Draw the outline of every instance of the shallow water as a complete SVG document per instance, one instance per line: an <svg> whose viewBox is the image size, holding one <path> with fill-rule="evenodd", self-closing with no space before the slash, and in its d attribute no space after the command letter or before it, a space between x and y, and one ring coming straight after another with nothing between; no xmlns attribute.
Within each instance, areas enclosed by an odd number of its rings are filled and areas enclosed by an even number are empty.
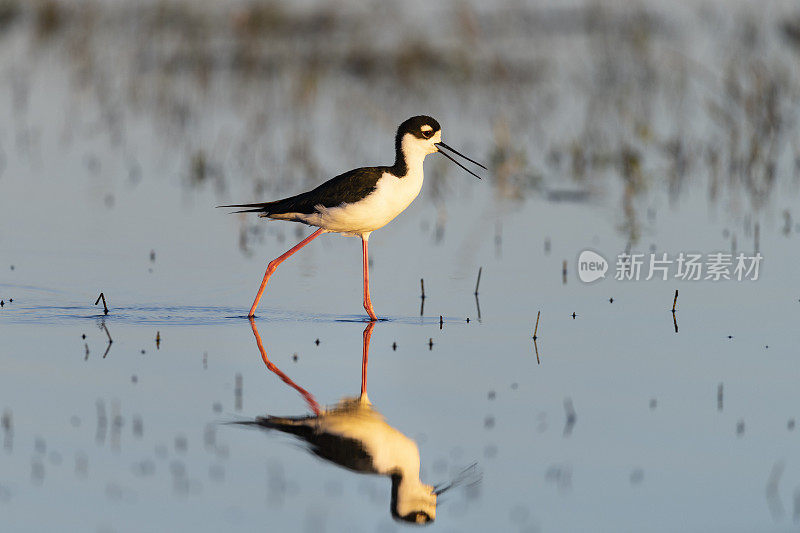
<svg viewBox="0 0 800 533"><path fill-rule="evenodd" d="M518 99L547 114L526 81L487 86L473 80L453 103L436 93L418 96L441 117L447 142L484 161L521 145L528 155L525 170L504 175L495 160L481 182L436 159L427 161L424 192L406 212L370 238L372 300L381 319L371 331L366 386L372 404L390 426L417 443L424 484L447 484L467 471L466 479L440 496L432 531L783 531L800 520L800 467L797 388L798 228L791 220L798 207L792 143L782 144L775 179L764 197L731 179L714 200L705 167L695 161L677 187L657 145L640 145L643 186L631 192L635 163L591 166L586 177L571 174L572 163L549 166L534 139L559 137L571 127L544 134L514 112ZM325 234L282 265L267 286L255 324L265 352L261 354L246 314L267 262L309 233L307 228L225 214L214 205L296 192L338 170L387 158L395 124L381 113L333 106L349 84L334 72L320 75L316 105L287 111L288 91L269 84L270 125L256 135L267 161L243 163L232 146L250 134L228 77L212 69L210 93L177 75L160 80L168 93L187 87L190 112L216 102L186 130L165 128L155 109L111 88L109 98L123 109L125 140L116 145L102 116L105 103L92 103L71 78L71 67L57 68L57 47L31 44L24 25L4 37L12 50L33 49L25 62L10 52L2 56L6 89L0 144L4 148L0 178L0 410L3 414L0 460L0 520L11 530L217 530L392 531L406 526L392 519L389 476L358 474L314 455L294 436L232 424L267 415L311 415L306 390L321 407L360 395L365 319L361 306L360 242ZM642 252L761 252L763 260L758 281L616 281L615 256L627 248ZM592 248L611 262L606 279L585 285L576 274L578 254ZM355 85L395 117L414 107L374 80ZM312 141L311 156L293 163L285 154L293 143L270 129L291 122L291 134ZM502 113L522 141L505 143L485 126ZM336 121L348 116L369 125L351 139L336 135ZM48 114L73 98L83 111L49 126ZM26 112L13 107L17 72L31 89ZM509 100L490 109L467 105L494 91ZM514 55L520 43L487 38L486 44ZM300 166L311 174L277 178L279 171ZM584 89L572 87L563 98L584 102ZM210 160L196 182L198 149ZM669 112L657 111L653 120L672 127ZM102 290L108 301L108 316L94 301ZM767 35L776 27L768 17L756 24ZM260 100L253 86L240 88L245 99ZM688 130L714 129L702 118ZM550 70L552 88L564 80ZM106 55L95 49L99 71Z"/></svg>

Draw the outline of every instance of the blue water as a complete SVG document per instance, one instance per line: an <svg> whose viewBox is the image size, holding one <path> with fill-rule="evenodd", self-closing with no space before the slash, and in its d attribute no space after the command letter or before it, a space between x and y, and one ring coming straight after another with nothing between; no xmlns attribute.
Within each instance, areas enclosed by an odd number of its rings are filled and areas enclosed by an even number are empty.
<svg viewBox="0 0 800 533"><path fill-rule="evenodd" d="M372 301L381 320L372 329L366 383L369 399L386 422L418 446L423 483L437 486L470 475L440 497L432 531L783 531L796 526L800 511L797 354L800 305L796 178L791 142L782 143L774 182L763 197L723 172L714 198L704 152L690 147L719 135L694 76L677 112L673 71L658 53L678 44L696 62L713 66L714 51L727 50L724 39L698 30L701 42L684 44L679 32L707 26L689 5L673 16L678 35L657 33L644 53L626 40L614 78L640 102L653 98L651 133L630 134L627 111L604 99L606 87L587 83L608 58L590 37L551 37L560 43L544 81L475 81L445 92L451 79L436 77L430 92L413 93L443 124L446 141L491 166L481 182L439 159L427 160L424 191L405 213L370 238ZM309 416L307 392L322 408L360 394L365 318L361 304L361 251L359 240L325 234L283 264L269 282L254 322L271 366L266 366L246 315L268 262L310 233L307 228L222 213L214 205L296 194L338 170L386 160L397 120L420 107L375 80L357 84L336 70L320 73L313 104L297 104L295 86L273 78L236 82L213 68L209 86L179 73L137 71L129 56L112 60L104 52L127 42L144 53L154 49L127 31L115 38L104 25L94 29L92 92L109 80L111 100L93 99L73 84L84 63L76 51L63 66L56 43L73 42L67 29L47 45L32 39L30 25L15 25L0 56L0 247L0 529L11 531L218 531L222 530L393 531L408 527L392 518L390 477L357 473L316 456L296 437L229 424L268 415ZM758 281L615 281L615 256L627 248L639 252L761 252L763 258ZM587 285L577 277L577 257L585 248L598 252L611 263L606 278ZM689 122L684 134L691 164L678 185L665 140ZM767 15L757 20L772 66L791 56ZM524 58L524 43L493 34L487 21L482 43L501 58ZM573 174L571 139L585 140L595 157L584 176ZM618 164L619 148L631 142L640 151L641 163ZM629 71L638 67L655 68L657 92ZM123 139L115 138L111 109L121 113ZM599 141L586 140L595 126L608 133ZM110 313L94 303L103 291ZM28 95L25 106L14 100L14 90ZM571 136L586 116L587 132ZM600 106L599 116L577 108Z"/></svg>

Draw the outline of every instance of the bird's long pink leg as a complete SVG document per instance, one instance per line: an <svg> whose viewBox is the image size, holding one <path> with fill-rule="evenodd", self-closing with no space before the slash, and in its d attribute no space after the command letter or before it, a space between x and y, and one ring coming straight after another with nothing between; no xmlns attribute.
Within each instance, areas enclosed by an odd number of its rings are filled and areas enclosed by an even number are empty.
<svg viewBox="0 0 800 533"><path fill-rule="evenodd" d="M322 233L324 229L320 228L279 257L270 262L264 276L257 294L248 315L248 319L255 316L255 311L258 305L267 283L272 274L282 262L292 255Z"/></svg>
<svg viewBox="0 0 800 533"><path fill-rule="evenodd" d="M371 334L376 322L371 321L364 330L363 335L363 346L362 369L361 391L361 395L364 396L367 390L367 371Z"/></svg>
<svg viewBox="0 0 800 533"><path fill-rule="evenodd" d="M319 415L321 410L319 404L309 392L298 385L270 361L263 346L255 321L251 318L250 320L251 328L254 334L263 361L269 370L276 374L280 379L300 393L308 404L309 408L313 411L315 415Z"/></svg>
<svg viewBox="0 0 800 533"><path fill-rule="evenodd" d="M369 316L372 321L378 320L374 312L371 301L369 290L369 274L368 251L368 238L362 237L363 267L363 305Z"/></svg>

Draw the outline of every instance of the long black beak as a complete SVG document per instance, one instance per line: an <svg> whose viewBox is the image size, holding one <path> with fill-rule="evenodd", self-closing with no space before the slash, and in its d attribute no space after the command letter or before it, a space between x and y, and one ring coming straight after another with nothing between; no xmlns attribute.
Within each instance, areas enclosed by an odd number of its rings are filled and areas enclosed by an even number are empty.
<svg viewBox="0 0 800 533"><path fill-rule="evenodd" d="M447 153L440 150L443 148L449 150L455 154L476 165L484 169L484 170L488 170L485 166L459 152L458 151L442 142L434 143L439 148L439 152L463 169L472 175L479 179L483 179L481 177L467 168Z"/></svg>
<svg viewBox="0 0 800 533"><path fill-rule="evenodd" d="M482 473L478 466L477 462L470 465L460 472L452 481L434 486L433 494L438 496L452 489L461 485L476 485L482 481Z"/></svg>

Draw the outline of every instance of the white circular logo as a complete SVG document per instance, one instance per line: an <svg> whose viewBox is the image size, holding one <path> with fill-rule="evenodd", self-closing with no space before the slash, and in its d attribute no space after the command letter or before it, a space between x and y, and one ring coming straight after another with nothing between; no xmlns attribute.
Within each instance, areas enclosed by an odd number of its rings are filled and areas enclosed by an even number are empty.
<svg viewBox="0 0 800 533"><path fill-rule="evenodd" d="M578 275L580 280L586 283L590 283L604 277L608 269L608 262L599 254L591 250L583 250L578 257Z"/></svg>

